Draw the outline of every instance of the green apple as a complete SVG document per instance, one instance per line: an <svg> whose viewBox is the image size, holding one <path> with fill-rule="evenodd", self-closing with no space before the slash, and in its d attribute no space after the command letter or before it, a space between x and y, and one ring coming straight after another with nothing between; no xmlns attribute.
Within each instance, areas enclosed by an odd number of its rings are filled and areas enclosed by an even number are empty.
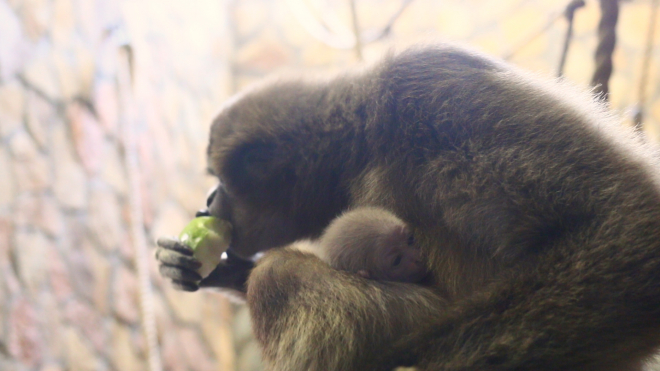
<svg viewBox="0 0 660 371"><path fill-rule="evenodd" d="M204 278L210 274L220 262L222 254L228 249L231 239L232 226L228 221L210 216L196 217L184 228L179 237L181 242L190 247L193 251L193 256L203 264L198 270L198 273Z"/></svg>

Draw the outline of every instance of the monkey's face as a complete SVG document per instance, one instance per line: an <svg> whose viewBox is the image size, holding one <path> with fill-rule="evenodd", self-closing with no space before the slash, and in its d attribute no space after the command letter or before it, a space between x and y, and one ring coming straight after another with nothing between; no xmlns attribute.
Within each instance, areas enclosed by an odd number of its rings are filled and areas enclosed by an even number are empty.
<svg viewBox="0 0 660 371"><path fill-rule="evenodd" d="M304 154L304 148L318 149L314 143L319 139L296 134L297 117L295 112L291 113L284 107L278 107L277 97L267 92L259 92L235 100L219 114L212 125L208 154L208 170L220 180L214 196L208 203L211 214L231 222L233 226L233 235L230 249L240 256L246 258L258 252L292 243L297 239L317 237L332 218L346 205L337 195L332 177L319 170L318 160Z"/></svg>
<svg viewBox="0 0 660 371"><path fill-rule="evenodd" d="M232 242L230 248L238 255L246 259L258 252L290 243L294 240L298 230L291 207L292 201L291 194L295 181L284 168L273 159L272 146L262 143L231 142L232 137L227 137L225 141L214 143L223 155L213 158L211 164L218 179L219 183L213 196L208 202L210 214L229 221L233 226ZM281 170L276 172L272 171L278 166Z"/></svg>
<svg viewBox="0 0 660 371"><path fill-rule="evenodd" d="M233 196L224 184L220 182L207 198L207 209L200 211L197 215L212 215L228 221L233 225L232 234L231 251L243 258L249 258L258 252L273 247L288 243L294 230L292 221L284 217L278 217L274 214L264 214L253 212L254 208L247 206L242 198Z"/></svg>
<svg viewBox="0 0 660 371"><path fill-rule="evenodd" d="M400 282L408 282L412 283L421 281L428 273L426 267L423 262L420 249L416 244L414 237L408 228L397 228L384 235L378 240L376 248L372 250L374 254L374 272L371 278Z"/></svg>

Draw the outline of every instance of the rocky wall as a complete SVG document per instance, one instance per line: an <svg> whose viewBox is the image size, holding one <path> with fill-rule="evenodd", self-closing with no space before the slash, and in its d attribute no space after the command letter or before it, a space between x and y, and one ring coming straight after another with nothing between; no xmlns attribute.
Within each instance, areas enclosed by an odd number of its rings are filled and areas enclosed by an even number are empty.
<svg viewBox="0 0 660 371"><path fill-rule="evenodd" d="M143 229L150 249L156 236L177 233L202 203L212 180L205 173L205 148L209 122L222 102L232 93L271 73L344 69L359 62L354 49L331 47L300 18L320 13L343 42L351 32L348 2L283 0L151 0L129 1L99 0L0 0L0 370L147 370L147 346L141 327L135 245L130 233L129 170L137 173ZM447 39L472 44L496 56L514 53L510 61L542 74L555 73L566 25L561 18L525 47L518 47L555 15L564 5L551 0L492 0L456 1L415 0L400 16L385 39L364 45L361 55L370 63L391 49L422 41ZM243 306L233 306L215 293L183 293L172 290L158 275L153 259L149 261L161 359L165 370L260 370L259 351L250 334L248 315ZM613 108L623 111L635 106L649 9L648 1L623 2L611 94ZM599 12L595 1L576 13L575 38L566 66L566 79L585 87L591 77ZM367 35L382 28L403 2L399 0L357 0L359 26ZM659 138L660 91L656 72L660 64L658 34L647 92L647 131L652 139ZM125 50L131 50L133 79L128 100L119 78L123 70ZM136 137L137 169L126 168L126 129Z"/></svg>
<svg viewBox="0 0 660 371"><path fill-rule="evenodd" d="M130 233L129 179L125 162L125 129L135 135L138 161L137 176L147 243L152 249L155 236L176 233L202 204L211 181L205 174L204 150L208 127L215 109L231 90L227 49L231 47L227 26L227 3L222 1L197 1L195 9L183 1L147 1L133 2L68 0L0 1L0 370L146 370L147 345L141 327L135 245ZM160 351L165 370L234 370L234 351L231 330L231 307L225 299L213 293L189 294L175 291L162 281L149 254ZM129 47L133 54L132 117L127 117L118 77L122 64L121 47Z"/></svg>

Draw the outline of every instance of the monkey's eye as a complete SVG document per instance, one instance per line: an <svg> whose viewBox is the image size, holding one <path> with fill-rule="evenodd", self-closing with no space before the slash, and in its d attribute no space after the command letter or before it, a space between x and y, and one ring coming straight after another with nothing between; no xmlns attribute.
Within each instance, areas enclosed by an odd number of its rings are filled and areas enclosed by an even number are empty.
<svg viewBox="0 0 660 371"><path fill-rule="evenodd" d="M401 264L403 258L400 254L396 256L393 262L393 266L395 267Z"/></svg>
<svg viewBox="0 0 660 371"><path fill-rule="evenodd" d="M411 233L408 238L407 240L407 244L409 245L413 245L415 243L415 239L413 234Z"/></svg>

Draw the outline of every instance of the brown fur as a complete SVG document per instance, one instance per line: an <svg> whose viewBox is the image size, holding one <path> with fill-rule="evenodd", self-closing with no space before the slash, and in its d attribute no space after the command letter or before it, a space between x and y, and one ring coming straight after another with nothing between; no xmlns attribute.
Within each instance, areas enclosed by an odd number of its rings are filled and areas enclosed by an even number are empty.
<svg viewBox="0 0 660 371"><path fill-rule="evenodd" d="M212 128L208 162L223 184L222 212L235 226L231 250L244 257L303 238L317 238L334 217L351 207L374 206L390 210L412 228L433 276L428 286L354 279L345 273L333 270L314 256L286 249L270 250L251 273L247 286L247 299L267 365L273 370L385 370L397 365L414 365L423 370L633 370L654 352L660 341L660 191L656 166L644 144L623 128L586 95L554 82L544 82L484 56L458 48L441 46L413 49L389 58L374 68L327 82L281 81L253 89L222 110ZM201 282L205 285L223 286L221 273ZM185 270L170 266L164 275L177 279Z"/></svg>
<svg viewBox="0 0 660 371"><path fill-rule="evenodd" d="M410 284L381 282L362 279L354 275L332 269L314 255L283 247L275 253L266 253L248 279L248 304L253 315L253 329L256 337L264 347L264 359L272 370L386 370L405 362L397 358L383 357L382 351L391 347L412 328L419 328L434 321L442 311L437 311L444 306L444 301L430 290L419 287L409 291ZM269 281L274 285L264 285Z"/></svg>

